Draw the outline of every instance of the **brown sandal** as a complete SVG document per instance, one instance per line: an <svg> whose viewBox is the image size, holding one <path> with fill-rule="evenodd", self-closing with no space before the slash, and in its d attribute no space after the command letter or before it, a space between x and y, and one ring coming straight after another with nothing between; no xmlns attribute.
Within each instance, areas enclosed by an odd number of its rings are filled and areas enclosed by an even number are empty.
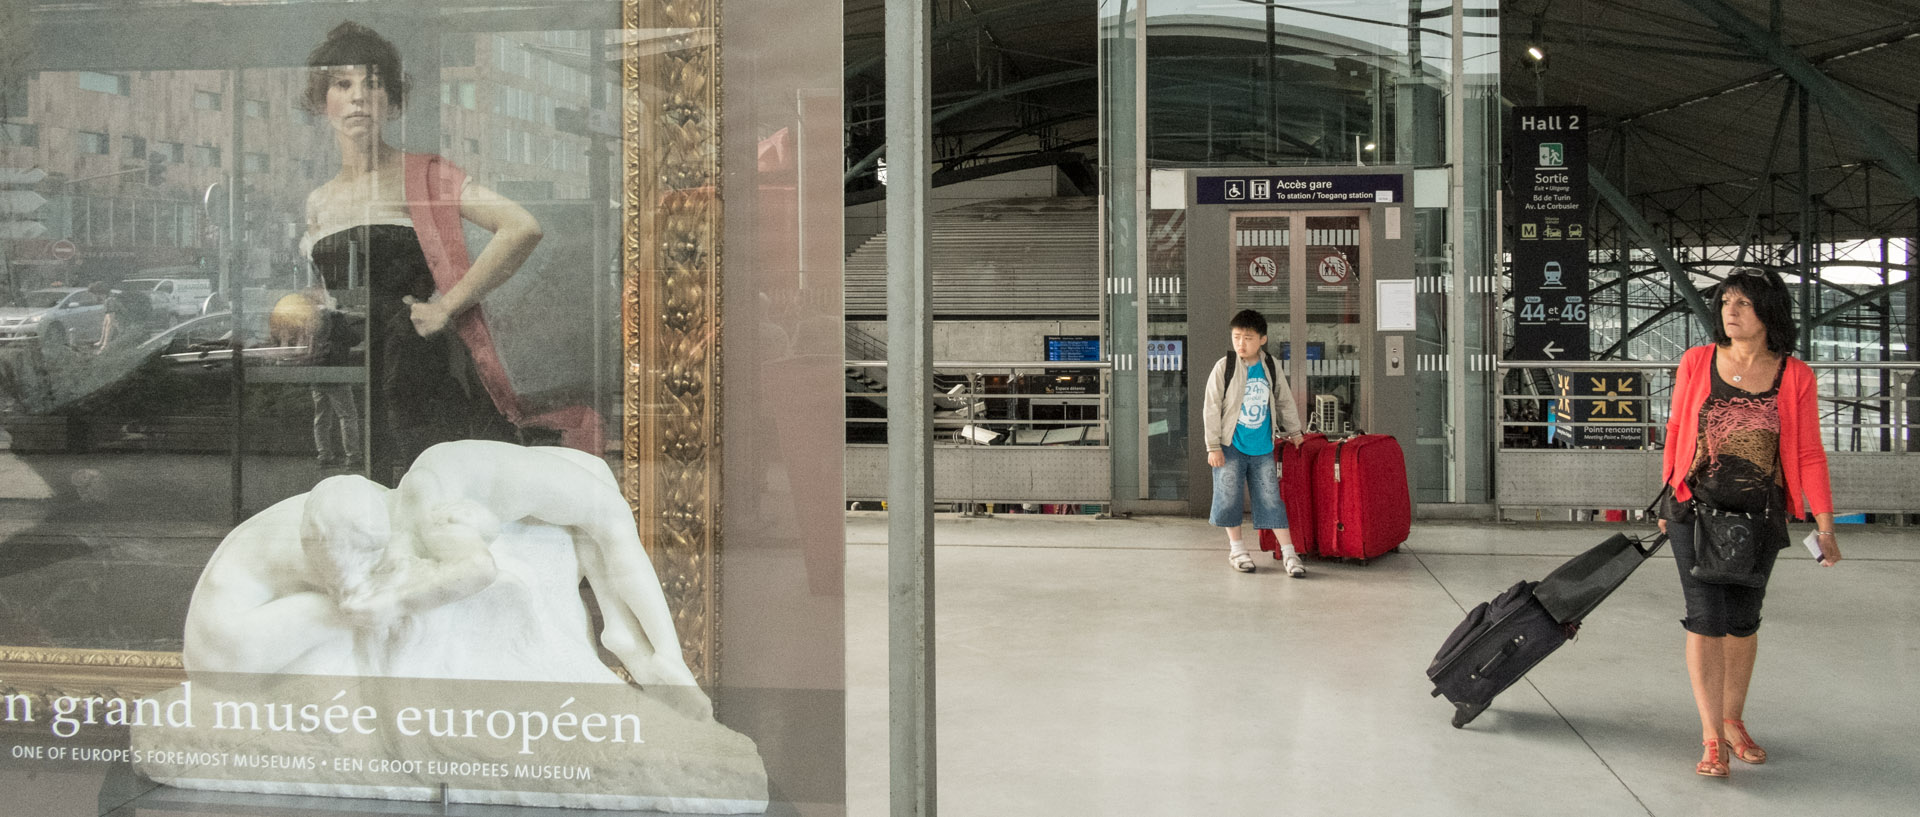
<svg viewBox="0 0 1920 817"><path fill-rule="evenodd" d="M1755 743L1747 731L1741 719L1724 719L1724 723L1731 728L1733 734L1728 739L1730 753L1742 761L1751 765L1759 765L1766 762L1768 755L1766 751Z"/></svg>
<svg viewBox="0 0 1920 817"><path fill-rule="evenodd" d="M1702 742L1706 749L1706 757L1696 765L1696 773L1703 776L1719 778L1726 778L1730 776L1729 764L1721 757L1721 746L1724 741L1717 739L1708 739Z"/></svg>

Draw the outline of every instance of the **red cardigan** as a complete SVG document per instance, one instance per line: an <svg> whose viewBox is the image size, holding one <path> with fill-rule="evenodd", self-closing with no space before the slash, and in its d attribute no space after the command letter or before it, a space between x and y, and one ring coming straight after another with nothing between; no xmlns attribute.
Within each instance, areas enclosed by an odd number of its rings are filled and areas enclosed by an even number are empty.
<svg viewBox="0 0 1920 817"><path fill-rule="evenodd" d="M1806 519L1804 508L1810 507L1813 513L1832 513L1833 509L1827 458L1819 434L1815 375L1808 364L1789 356L1779 382L1780 456L1789 508L1796 518ZM1685 480L1694 461L1698 440L1699 414L1711 390L1713 345L1692 347L1683 355L1675 377L1663 462L1663 481L1674 488L1675 499L1686 502L1692 494Z"/></svg>

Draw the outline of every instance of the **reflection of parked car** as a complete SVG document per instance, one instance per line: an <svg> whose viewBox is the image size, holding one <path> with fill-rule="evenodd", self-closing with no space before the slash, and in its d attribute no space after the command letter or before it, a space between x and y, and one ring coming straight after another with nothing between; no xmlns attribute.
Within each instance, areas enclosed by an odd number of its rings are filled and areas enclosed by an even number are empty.
<svg viewBox="0 0 1920 817"><path fill-rule="evenodd" d="M35 290L26 293L21 306L0 308L0 344L20 344L36 340L61 345L90 344L99 341L105 312L104 299L83 288L64 287Z"/></svg>
<svg viewBox="0 0 1920 817"><path fill-rule="evenodd" d="M145 292L150 294L157 315L167 316L168 322L177 322L199 316L212 292L211 281L201 278L144 277L120 281L120 288L129 292ZM165 270L151 270L145 272L161 272Z"/></svg>
<svg viewBox="0 0 1920 817"><path fill-rule="evenodd" d="M149 339L142 347L146 354L160 354L174 371L225 371L233 356L231 348L232 313L220 312L203 316L180 324ZM242 350L243 357L252 365L285 363L299 360L309 351L303 346L266 346L250 345ZM249 333L249 337L258 337L258 331Z"/></svg>

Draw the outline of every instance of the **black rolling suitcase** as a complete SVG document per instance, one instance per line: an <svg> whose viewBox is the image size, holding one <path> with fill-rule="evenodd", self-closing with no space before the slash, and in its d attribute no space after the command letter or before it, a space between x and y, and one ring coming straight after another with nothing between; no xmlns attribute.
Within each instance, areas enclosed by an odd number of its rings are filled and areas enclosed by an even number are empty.
<svg viewBox="0 0 1920 817"><path fill-rule="evenodd" d="M1564 625L1554 619L1534 595L1538 582L1520 581L1491 601L1477 605L1447 639L1427 671L1435 686L1434 696L1444 696L1457 707L1452 723L1456 728L1464 726L1488 707L1494 698L1573 636L1578 625Z"/></svg>
<svg viewBox="0 0 1920 817"><path fill-rule="evenodd" d="M1476 606L1448 637L1426 672L1435 685L1433 696L1445 696L1455 707L1452 726L1463 727L1485 710L1500 693L1576 634L1582 620L1665 542L1664 534L1647 546L1637 539L1618 534L1567 562L1539 582L1520 581L1492 600Z"/></svg>

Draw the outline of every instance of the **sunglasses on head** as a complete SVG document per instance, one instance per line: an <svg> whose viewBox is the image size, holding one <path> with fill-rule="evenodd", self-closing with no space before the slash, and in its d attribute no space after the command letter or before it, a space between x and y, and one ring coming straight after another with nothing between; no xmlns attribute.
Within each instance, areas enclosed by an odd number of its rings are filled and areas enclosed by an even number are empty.
<svg viewBox="0 0 1920 817"><path fill-rule="evenodd" d="M1726 278L1724 283L1742 287L1756 285L1763 288L1771 289L1775 285L1773 277L1761 270L1741 270L1731 274Z"/></svg>

